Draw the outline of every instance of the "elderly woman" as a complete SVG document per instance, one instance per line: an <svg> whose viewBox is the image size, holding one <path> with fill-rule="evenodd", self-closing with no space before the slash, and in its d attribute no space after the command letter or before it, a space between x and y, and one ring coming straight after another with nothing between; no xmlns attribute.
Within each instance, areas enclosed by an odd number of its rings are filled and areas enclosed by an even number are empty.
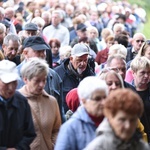
<svg viewBox="0 0 150 150"><path fill-rule="evenodd" d="M39 149L44 150L51 150L54 148L55 142L61 123L60 114L58 106L56 99L52 96L48 95L44 89L48 72L49 70L48 64L43 60L36 58L30 60L24 64L21 70L21 74L25 84L19 91L22 94L26 97L30 106L34 123L35 129L37 136L30 146L31 150Z"/></svg>
<svg viewBox="0 0 150 150"><path fill-rule="evenodd" d="M143 101L144 105L144 113L141 119L141 121L143 124L145 128L145 132L147 133L148 137L148 142L150 142L150 60L147 58L143 56L144 57L138 57L134 58L134 59L131 63L131 67L133 75L134 81L133 79L132 85L135 86L136 90L137 93L139 94Z"/></svg>
<svg viewBox="0 0 150 150"><path fill-rule="evenodd" d="M106 83L102 80L95 76L91 77L87 77L82 80L79 85L77 89L78 94L79 98L81 104L76 111L68 121L61 126L56 143L55 150L80 150L84 148L91 141L95 138L95 131L97 127L101 122L103 119L103 110L102 112L104 98L105 99L106 98L108 93L108 89Z"/></svg>
<svg viewBox="0 0 150 150"><path fill-rule="evenodd" d="M106 99L104 106L104 114L106 117L100 125L97 130L97 134L98 136L87 146L86 150L149 150L149 148L148 144L143 141L142 139L138 139L135 134L136 129L138 121L138 118L142 115L144 108L143 109L143 104L139 96L134 92L129 89L119 89L115 91L110 93L110 94Z"/></svg>
<svg viewBox="0 0 150 150"><path fill-rule="evenodd" d="M115 90L122 88L124 88L123 80L122 79L121 75L116 72L120 72L119 71L113 68L106 68L102 70L99 76L100 79L105 80L107 85L108 85L109 93L110 93ZM140 120L138 120L137 131L136 130L137 135L142 136L143 140L147 142L147 135L144 131L144 127L142 123L141 124Z"/></svg>

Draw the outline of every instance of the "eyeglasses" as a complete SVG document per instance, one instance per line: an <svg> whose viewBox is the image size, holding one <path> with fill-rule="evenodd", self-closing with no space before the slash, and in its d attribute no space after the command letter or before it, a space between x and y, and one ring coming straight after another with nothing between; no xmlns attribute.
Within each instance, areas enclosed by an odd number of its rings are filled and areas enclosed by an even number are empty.
<svg viewBox="0 0 150 150"><path fill-rule="evenodd" d="M146 41L142 40L136 40L137 43L141 42L142 43Z"/></svg>

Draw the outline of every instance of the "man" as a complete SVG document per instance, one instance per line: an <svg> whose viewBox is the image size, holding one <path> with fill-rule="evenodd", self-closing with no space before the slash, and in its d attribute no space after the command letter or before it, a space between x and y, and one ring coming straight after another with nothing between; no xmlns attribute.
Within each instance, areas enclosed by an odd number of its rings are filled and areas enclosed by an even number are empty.
<svg viewBox="0 0 150 150"><path fill-rule="evenodd" d="M23 64L31 58L34 57L36 57L44 59L46 58L46 49L50 49L49 48L43 38L39 36L32 36L25 39L25 40L23 44L23 53L25 60L16 68L19 70L19 74L21 69L21 68ZM62 82L58 74L53 70L49 68L49 71L48 76L46 82L45 89L47 93L54 96L57 100L59 107L61 115L61 118L63 113L62 104ZM18 84L18 89L22 87L24 84L23 80L20 80Z"/></svg>
<svg viewBox="0 0 150 150"><path fill-rule="evenodd" d="M86 28L87 28L85 24L81 23L79 24L78 24L76 28L76 32L77 36L74 38L70 44L71 46L72 47L79 42L79 39L86 37L87 37L87 33Z"/></svg>
<svg viewBox="0 0 150 150"><path fill-rule="evenodd" d="M25 150L30 149L29 146L35 137L35 133L30 108L27 101L25 97L20 94L19 92L15 91L17 86L17 81L19 78L19 76L17 72L15 63L12 62L8 60L3 60L1 61L0 62L0 125L1 123L0 132L0 148L1 150L8 149L15 150L20 149Z"/></svg>
<svg viewBox="0 0 150 150"><path fill-rule="evenodd" d="M145 35L144 35L141 33L137 33L135 34L134 35L132 41L132 47L129 47L127 50L127 54L126 61L127 63L133 59L134 59L134 58L137 54L141 47L143 43L146 39Z"/></svg>
<svg viewBox="0 0 150 150"><path fill-rule="evenodd" d="M28 23L24 26L25 34L26 37L37 35L38 27L36 24L32 23Z"/></svg>
<svg viewBox="0 0 150 150"><path fill-rule="evenodd" d="M15 65L19 65L20 63L20 56L18 55L17 54L20 44L20 40L18 36L15 34L9 34L6 36L5 37L3 41L2 48L5 59L7 59L15 63L17 64Z"/></svg>
<svg viewBox="0 0 150 150"><path fill-rule="evenodd" d="M85 44L79 43L74 46L71 52L71 54L70 58L65 60L61 65L55 68L55 70L59 75L62 80L63 84L63 105L66 113L68 111L68 107L65 100L66 95L71 89L76 88L82 79L88 76L92 76L95 75L95 74L90 66L89 67L88 61L89 49Z"/></svg>
<svg viewBox="0 0 150 150"><path fill-rule="evenodd" d="M69 45L70 38L69 35L69 30L65 27L61 25L61 17L62 19L61 14L62 16L61 11L57 10L53 11L52 14L51 25L44 28L43 33L44 36L46 37L48 42L53 38L59 39L58 40L61 42L61 46Z"/></svg>
<svg viewBox="0 0 150 150"><path fill-rule="evenodd" d="M109 67L116 71L121 75L124 82L122 83L124 83L124 87L126 88L130 88L135 91L134 87L128 83L124 81L126 73L126 63L124 59L121 55L117 54L113 56L110 56L107 61L107 67Z"/></svg>

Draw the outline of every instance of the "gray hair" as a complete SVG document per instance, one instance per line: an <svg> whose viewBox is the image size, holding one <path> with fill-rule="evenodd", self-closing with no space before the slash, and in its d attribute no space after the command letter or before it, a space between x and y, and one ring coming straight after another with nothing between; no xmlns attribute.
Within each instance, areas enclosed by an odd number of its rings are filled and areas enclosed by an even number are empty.
<svg viewBox="0 0 150 150"><path fill-rule="evenodd" d="M107 97L108 93L108 86L107 86L105 81L98 78L99 77L93 76L89 76L91 77L87 77L82 80L79 84L78 89L77 87L77 92L80 100L80 102L82 98L83 99L87 100L91 98L94 91L95 92L96 90L100 90L105 92Z"/></svg>
<svg viewBox="0 0 150 150"><path fill-rule="evenodd" d="M4 24L0 23L0 33L5 33L6 31L6 26Z"/></svg>
<svg viewBox="0 0 150 150"><path fill-rule="evenodd" d="M126 59L127 53L127 49L121 44L116 44L112 45L109 49L109 54L113 53L114 54L119 54L123 56L124 58L125 59ZM110 56L109 55L109 57L110 57Z"/></svg>
<svg viewBox="0 0 150 150"><path fill-rule="evenodd" d="M21 70L21 74L22 78L28 78L26 79L30 80L34 77L39 75L40 74L44 74L45 72L47 76L48 75L49 69L49 67L46 61L42 59L36 58L32 58L30 59L22 66Z"/></svg>
<svg viewBox="0 0 150 150"><path fill-rule="evenodd" d="M43 28L44 27L45 23L44 19L40 17L34 17L31 22L37 25L38 27L39 25Z"/></svg>
<svg viewBox="0 0 150 150"><path fill-rule="evenodd" d="M10 39L11 41L18 42L19 45L20 43L20 39L18 35L14 34L7 34L9 35L5 36L3 43L4 45L8 46L9 44Z"/></svg>

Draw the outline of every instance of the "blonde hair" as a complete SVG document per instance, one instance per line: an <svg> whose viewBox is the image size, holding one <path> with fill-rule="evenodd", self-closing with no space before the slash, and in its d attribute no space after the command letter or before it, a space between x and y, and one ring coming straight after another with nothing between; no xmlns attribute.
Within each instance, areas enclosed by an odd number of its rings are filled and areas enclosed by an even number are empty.
<svg viewBox="0 0 150 150"><path fill-rule="evenodd" d="M130 65L132 70L135 72L139 71L138 70L147 68L150 69L150 60L144 56L141 57L137 56L136 56L131 63L131 65Z"/></svg>

